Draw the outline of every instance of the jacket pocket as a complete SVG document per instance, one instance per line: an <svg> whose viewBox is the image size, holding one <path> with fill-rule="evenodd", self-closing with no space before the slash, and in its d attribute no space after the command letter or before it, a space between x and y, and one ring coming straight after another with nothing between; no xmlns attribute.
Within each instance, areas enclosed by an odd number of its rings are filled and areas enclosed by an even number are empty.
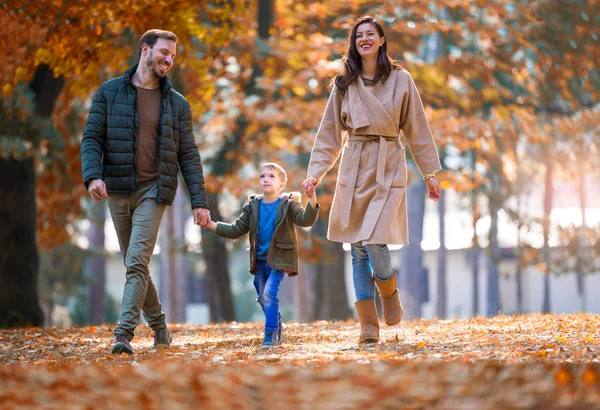
<svg viewBox="0 0 600 410"><path fill-rule="evenodd" d="M352 166L351 162L351 158L356 145L354 142L346 142L342 150L340 165L338 171L338 175L337 182L339 185L346 186L349 174Z"/></svg>
<svg viewBox="0 0 600 410"><path fill-rule="evenodd" d="M338 173L338 185L346 186L349 182L348 179L353 172L353 168L358 168L356 179L354 183L354 187L360 187L363 183L368 169L370 169L368 144L364 145L360 142L354 141L349 141L344 147ZM353 163L352 159L357 148L361 150L358 163Z"/></svg>
<svg viewBox="0 0 600 410"><path fill-rule="evenodd" d="M294 251L295 247L293 243L286 243L276 242L275 245L277 249L276 256L277 254L276 260L282 263L288 264L289 265L293 263Z"/></svg>
<svg viewBox="0 0 600 410"><path fill-rule="evenodd" d="M402 188L406 187L407 181L407 167L405 153L405 148L401 146L398 152L397 163L393 181L392 180L391 188Z"/></svg>

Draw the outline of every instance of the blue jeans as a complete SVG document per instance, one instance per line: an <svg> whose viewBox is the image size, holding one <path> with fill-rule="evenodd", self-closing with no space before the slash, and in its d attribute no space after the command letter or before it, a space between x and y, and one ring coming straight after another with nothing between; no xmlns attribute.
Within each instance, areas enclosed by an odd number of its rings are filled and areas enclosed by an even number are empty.
<svg viewBox="0 0 600 410"><path fill-rule="evenodd" d="M265 315L265 334L274 331L278 331L280 318L278 293L280 284L285 275L284 271L271 269L265 261L256 261L254 280L254 286L258 296L257 301L261 306Z"/></svg>
<svg viewBox="0 0 600 410"><path fill-rule="evenodd" d="M393 274L389 250L386 244L374 244L362 245L362 242L351 243L351 251L353 271L353 278L355 293L357 301L374 299L375 293L375 285L373 275L378 279L384 281L390 278Z"/></svg>

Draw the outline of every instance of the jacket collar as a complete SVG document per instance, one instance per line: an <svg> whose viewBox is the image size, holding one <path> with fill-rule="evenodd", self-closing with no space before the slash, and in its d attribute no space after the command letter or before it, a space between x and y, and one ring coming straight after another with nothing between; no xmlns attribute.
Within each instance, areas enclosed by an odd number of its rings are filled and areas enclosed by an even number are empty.
<svg viewBox="0 0 600 410"><path fill-rule="evenodd" d="M161 89L161 93L164 95L168 93L172 88L170 81L167 76L159 79L159 85ZM133 86L132 77L135 73L139 64L135 64L125 71L124 76L125 82Z"/></svg>
<svg viewBox="0 0 600 410"><path fill-rule="evenodd" d="M280 202L277 208L276 215L276 220L275 224L277 228L282 222L289 206L289 199L296 199L296 196L300 193L292 192L284 192L279 195ZM249 201L251 205L251 210L252 216L250 224L250 230L257 231L259 207L260 200L264 198L264 195L260 194L253 194L249 196Z"/></svg>

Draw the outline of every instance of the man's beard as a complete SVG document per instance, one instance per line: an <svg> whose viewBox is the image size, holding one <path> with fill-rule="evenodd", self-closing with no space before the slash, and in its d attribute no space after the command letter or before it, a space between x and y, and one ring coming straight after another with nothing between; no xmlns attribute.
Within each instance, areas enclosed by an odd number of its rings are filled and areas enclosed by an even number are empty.
<svg viewBox="0 0 600 410"><path fill-rule="evenodd" d="M147 62L146 63L147 67L154 76L158 79L165 77L167 70L163 73L160 70L160 66L154 61L154 57L153 56L152 51L150 51Z"/></svg>

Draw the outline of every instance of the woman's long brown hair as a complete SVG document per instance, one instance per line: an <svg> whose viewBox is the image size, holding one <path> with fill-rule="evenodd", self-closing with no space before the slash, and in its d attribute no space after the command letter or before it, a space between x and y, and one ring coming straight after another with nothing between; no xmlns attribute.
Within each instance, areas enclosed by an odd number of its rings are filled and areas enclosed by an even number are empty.
<svg viewBox="0 0 600 410"><path fill-rule="evenodd" d="M368 15L360 18L356 21L349 33L348 42L348 47L342 59L343 67L343 71L332 79L330 83L331 86L335 85L343 94L352 82L357 81L362 71L362 61L356 46L356 34L358 26L364 23L369 23L373 25L380 36L385 38L385 41L378 51L376 66L376 73L373 80L385 82L391 73L391 69L402 69L402 66L388 56L387 51L387 39L384 33L383 26L373 17Z"/></svg>

